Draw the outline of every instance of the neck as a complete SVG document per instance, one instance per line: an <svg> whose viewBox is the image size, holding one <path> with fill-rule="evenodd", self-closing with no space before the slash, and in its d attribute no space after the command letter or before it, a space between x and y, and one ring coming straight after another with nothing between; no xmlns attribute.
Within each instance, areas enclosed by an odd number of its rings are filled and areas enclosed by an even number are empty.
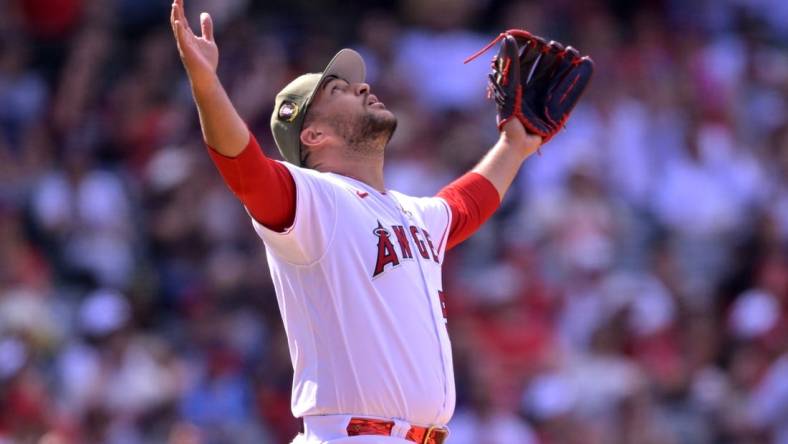
<svg viewBox="0 0 788 444"><path fill-rule="evenodd" d="M368 185L380 192L385 192L385 184L383 170L384 161L382 152L377 155L359 155L359 153L347 153L342 158L329 160L328 158L322 162L317 163L313 168L318 171L335 173L355 179Z"/></svg>

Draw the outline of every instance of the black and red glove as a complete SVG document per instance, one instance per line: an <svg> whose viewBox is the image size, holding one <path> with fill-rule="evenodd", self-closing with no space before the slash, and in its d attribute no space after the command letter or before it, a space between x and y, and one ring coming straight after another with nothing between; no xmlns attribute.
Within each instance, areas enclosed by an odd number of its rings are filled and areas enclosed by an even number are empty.
<svg viewBox="0 0 788 444"><path fill-rule="evenodd" d="M482 54L499 41L502 41L499 51L492 61L492 71L489 76L489 92L497 104L499 129L514 116L519 119L528 132L541 136L544 144L563 128L570 114L589 82L593 71L593 61L587 56L582 56L572 47L565 47L559 43L552 41L548 42L523 30L512 29L501 34L483 49L469 58L466 62Z"/></svg>

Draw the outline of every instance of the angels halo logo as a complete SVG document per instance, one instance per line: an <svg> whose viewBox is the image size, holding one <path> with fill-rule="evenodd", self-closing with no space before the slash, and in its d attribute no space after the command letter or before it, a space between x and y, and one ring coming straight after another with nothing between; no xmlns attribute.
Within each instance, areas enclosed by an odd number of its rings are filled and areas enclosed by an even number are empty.
<svg viewBox="0 0 788 444"><path fill-rule="evenodd" d="M294 102L288 101L283 101L279 108L278 115L279 119L285 121L290 122L294 120L297 115L298 111L298 106Z"/></svg>

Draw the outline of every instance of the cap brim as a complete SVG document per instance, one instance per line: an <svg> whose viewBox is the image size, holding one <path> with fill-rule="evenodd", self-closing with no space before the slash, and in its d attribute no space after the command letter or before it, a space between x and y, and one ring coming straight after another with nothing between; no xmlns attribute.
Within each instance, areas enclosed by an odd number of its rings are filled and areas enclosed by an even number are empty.
<svg viewBox="0 0 788 444"><path fill-rule="evenodd" d="M351 83L360 83L365 80L366 70L365 64L360 54L354 50L346 48L339 51L328 64L324 70L321 79L321 83L327 76L334 76L346 80Z"/></svg>
<svg viewBox="0 0 788 444"><path fill-rule="evenodd" d="M314 98L315 94L327 77L332 76L348 81L350 83L359 83L364 82L366 75L366 67L362 57L359 53L352 49L345 48L338 52L327 65L323 72L321 77L311 94L306 104L307 109Z"/></svg>

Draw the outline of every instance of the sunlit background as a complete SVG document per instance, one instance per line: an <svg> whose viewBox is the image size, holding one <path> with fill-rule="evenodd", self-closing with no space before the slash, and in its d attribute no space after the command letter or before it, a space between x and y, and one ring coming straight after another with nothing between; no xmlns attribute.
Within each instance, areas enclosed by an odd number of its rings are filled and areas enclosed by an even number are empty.
<svg viewBox="0 0 788 444"><path fill-rule="evenodd" d="M506 28L516 27L573 45L596 60L596 75L564 131L528 161L498 213L476 236L447 255L444 279L457 377L458 404L449 444L787 444L788 436L788 4L785 0L519 1L427 0L350 2L218 0L186 0L192 25L202 9L211 13L217 26L221 78L239 110L270 155L279 158L267 127L275 93L298 73L320 70L339 47L352 46L364 54L373 91L400 118L387 156L387 186L404 192L429 195L472 166L496 139L494 106L484 98L489 55L465 66L461 61ZM300 427L288 411L292 370L261 241L206 155L187 81L171 35L167 0L7 0L0 2L0 444L287 443Z"/></svg>

